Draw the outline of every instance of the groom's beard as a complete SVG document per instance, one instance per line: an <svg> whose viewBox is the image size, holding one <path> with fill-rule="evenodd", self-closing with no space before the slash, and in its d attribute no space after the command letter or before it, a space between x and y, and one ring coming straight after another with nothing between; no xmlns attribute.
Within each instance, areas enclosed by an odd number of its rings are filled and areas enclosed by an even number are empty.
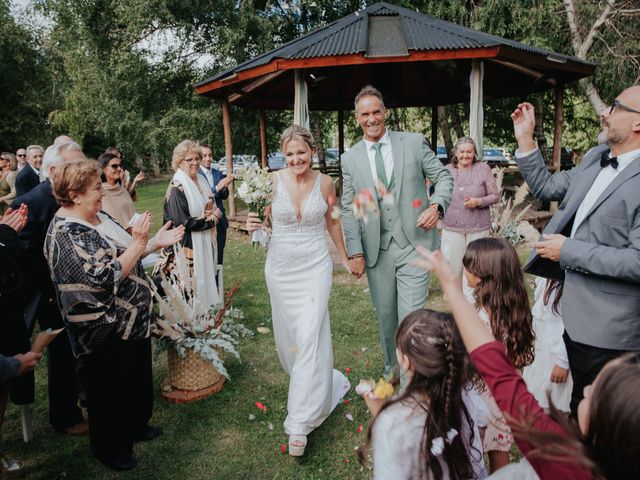
<svg viewBox="0 0 640 480"><path fill-rule="evenodd" d="M608 141L607 136L607 132L606 132L603 130L599 132L597 136L597 141L598 145L608 144L607 143Z"/></svg>

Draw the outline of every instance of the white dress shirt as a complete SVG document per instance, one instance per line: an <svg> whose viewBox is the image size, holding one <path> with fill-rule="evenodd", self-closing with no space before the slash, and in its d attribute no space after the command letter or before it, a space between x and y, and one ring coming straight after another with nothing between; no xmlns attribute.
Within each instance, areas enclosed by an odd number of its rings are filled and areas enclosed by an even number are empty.
<svg viewBox="0 0 640 480"><path fill-rule="evenodd" d="M599 197L611 183L634 159L640 155L640 148L617 156L618 166L616 169L609 165L601 169L597 177L585 196L576 213L570 236L573 238L578 228L585 218Z"/></svg>
<svg viewBox="0 0 640 480"><path fill-rule="evenodd" d="M393 174L393 157L388 128L385 132L382 137L378 142L374 142L364 139L366 149L373 178L374 184L378 178L377 170L375 160L376 151L373 145L377 143L383 144L380 149L383 159L387 181L390 182Z"/></svg>
<svg viewBox="0 0 640 480"><path fill-rule="evenodd" d="M209 183L210 188L213 188L213 176L211 170L206 168L202 166L200 166L201 171L205 174L207 181L208 185Z"/></svg>

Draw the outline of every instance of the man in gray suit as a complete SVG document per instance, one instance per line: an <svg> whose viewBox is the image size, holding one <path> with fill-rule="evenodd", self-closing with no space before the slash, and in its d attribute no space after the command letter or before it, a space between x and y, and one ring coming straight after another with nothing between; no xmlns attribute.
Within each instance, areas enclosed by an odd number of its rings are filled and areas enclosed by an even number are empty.
<svg viewBox="0 0 640 480"><path fill-rule="evenodd" d="M414 249L417 244L433 250L439 247L439 238L436 225L449 203L453 186L453 179L429 147L423 135L414 133L390 132L385 127L386 113L381 92L370 86L365 86L355 98L355 116L364 133L364 138L343 155L342 164L343 183L342 214L350 270L359 279L366 269L371 295L376 311L384 354L385 373L391 372L397 364L395 352L395 335L399 322L411 312L424 306L428 291L428 278L423 271L410 264L417 256ZM352 209L354 197L364 190L368 190L377 201L379 214L357 219ZM426 183L427 178L435 186L434 194L429 198ZM389 194L383 199L385 191Z"/></svg>
<svg viewBox="0 0 640 480"><path fill-rule="evenodd" d="M518 166L536 198L561 202L558 210L544 230L543 235L525 268L527 272L547 277L564 279L564 290L561 302L561 309L566 331L564 337L574 384L570 409L575 414L585 386L591 384L603 366L610 360L627 351L640 351L640 86L634 86L623 91L613 103L608 117L603 118L608 144L592 148L579 166L569 171L550 174L533 139L535 120L533 106L528 103L521 103L512 115L518 147L516 154Z"/></svg>

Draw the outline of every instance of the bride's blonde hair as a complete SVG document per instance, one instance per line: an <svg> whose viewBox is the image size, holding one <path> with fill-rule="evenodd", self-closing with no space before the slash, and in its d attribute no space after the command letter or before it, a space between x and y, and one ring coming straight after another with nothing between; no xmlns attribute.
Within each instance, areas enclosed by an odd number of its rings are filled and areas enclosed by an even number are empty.
<svg viewBox="0 0 640 480"><path fill-rule="evenodd" d="M293 125L289 127L282 133L280 141L280 147L282 151L284 151L286 144L293 140L301 141L307 144L310 149L314 149L315 143L312 135L308 129L302 126L298 125Z"/></svg>

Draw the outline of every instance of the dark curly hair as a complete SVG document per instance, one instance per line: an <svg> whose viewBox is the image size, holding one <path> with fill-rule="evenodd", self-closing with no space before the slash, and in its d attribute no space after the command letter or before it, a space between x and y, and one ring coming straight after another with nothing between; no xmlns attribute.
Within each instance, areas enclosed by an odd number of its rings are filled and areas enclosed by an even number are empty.
<svg viewBox="0 0 640 480"><path fill-rule="evenodd" d="M427 412L420 448L421 455L420 470L415 478L444 479L442 462L447 465L450 479L470 479L475 478L469 450L473 448L474 435L473 431L474 423L463 401L463 389L472 389L475 375L457 328L450 314L421 308L407 316L400 325L396 334L396 343L399 351L410 359L412 375L403 393L397 398L387 401L381 408L377 418L386 409L397 403L418 404L418 410ZM438 437L446 438L450 429L454 429L459 433L450 443L446 442L441 456L435 456L431 451L432 441ZM375 418L368 429L366 446L358 452L363 462L366 450L370 445L372 432L376 422ZM463 439L463 432L469 432L469 439ZM480 458L481 452L475 451Z"/></svg>
<svg viewBox="0 0 640 480"><path fill-rule="evenodd" d="M480 284L474 289L474 297L477 308L484 308L487 312L494 337L505 345L508 356L518 370L532 363L534 358L534 343L535 337L529 300L517 252L506 240L495 238L481 238L468 244L463 259L463 265L466 270L480 279Z"/></svg>

